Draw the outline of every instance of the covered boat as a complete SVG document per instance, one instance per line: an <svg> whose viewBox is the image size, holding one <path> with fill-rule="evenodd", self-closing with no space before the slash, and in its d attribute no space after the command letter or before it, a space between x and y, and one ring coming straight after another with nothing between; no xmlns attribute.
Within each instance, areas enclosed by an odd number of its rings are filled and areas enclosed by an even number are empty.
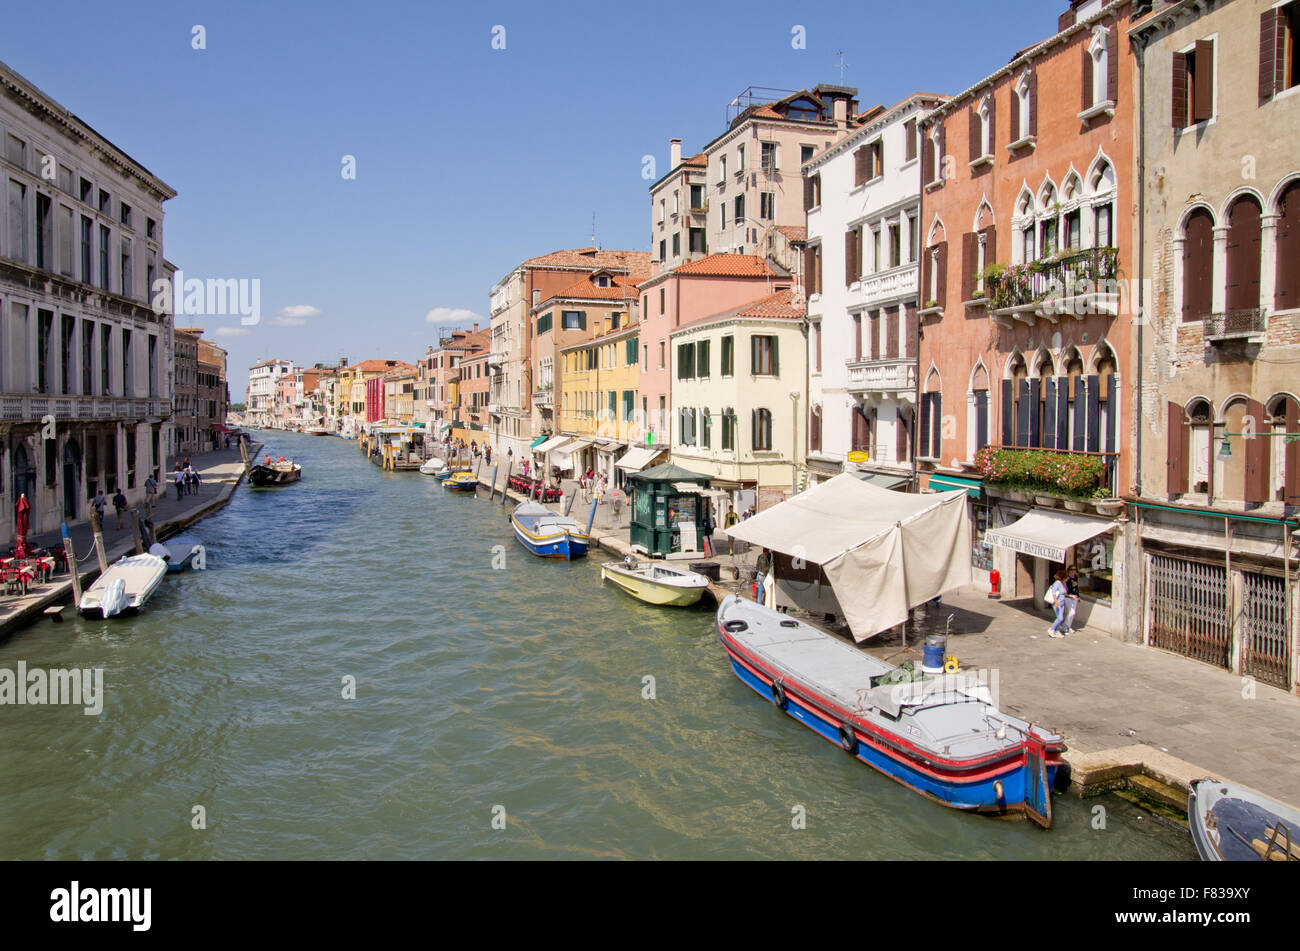
<svg viewBox="0 0 1300 951"><path fill-rule="evenodd" d="M709 578L695 572L655 562L638 562L633 555L621 562L608 562L602 565L601 574L603 580L609 581L633 596L649 604L668 606L690 606L698 602L709 583Z"/></svg>
<svg viewBox="0 0 1300 951"><path fill-rule="evenodd" d="M1188 817L1194 843L1201 858L1206 861L1300 861L1300 811L1241 786L1210 779L1192 782L1189 794Z"/></svg>
<svg viewBox="0 0 1300 951"><path fill-rule="evenodd" d="M473 492L477 490L478 484L478 478L470 471L459 471L449 475L443 482L444 489L466 492Z"/></svg>
<svg viewBox="0 0 1300 951"><path fill-rule="evenodd" d="M167 572L167 563L161 558L151 553L123 558L109 567L83 594L77 610L84 615L98 613L105 619L127 611L137 611L143 608L154 593Z"/></svg>
<svg viewBox="0 0 1300 951"><path fill-rule="evenodd" d="M189 535L177 535L162 543L156 543L150 547L150 553L162 558L166 562L167 572L177 572L192 568L202 570L206 568L206 550L197 537Z"/></svg>
<svg viewBox="0 0 1300 951"><path fill-rule="evenodd" d="M1022 813L1046 828L1051 824L1051 791L1066 748L1061 736L999 711L986 686L965 674L947 674L914 682L892 683L900 671L807 624L733 595L721 602L716 615L716 628L734 673L751 689L818 734L889 777L939 803L962 810L997 815Z"/></svg>
<svg viewBox="0 0 1300 951"><path fill-rule="evenodd" d="M587 555L588 537L573 518L555 513L540 503L526 501L519 504L513 511L511 521L515 536L528 550L539 557L571 559Z"/></svg>
<svg viewBox="0 0 1300 951"><path fill-rule="evenodd" d="M420 473L428 475L438 475L447 472L447 465L441 458L435 457L431 457L422 464L419 469Z"/></svg>
<svg viewBox="0 0 1300 951"><path fill-rule="evenodd" d="M263 462L255 464L250 468L248 476L251 483L255 486L270 486L286 484L299 481L301 477L301 467L291 460L286 460L282 455L274 460L268 454Z"/></svg>

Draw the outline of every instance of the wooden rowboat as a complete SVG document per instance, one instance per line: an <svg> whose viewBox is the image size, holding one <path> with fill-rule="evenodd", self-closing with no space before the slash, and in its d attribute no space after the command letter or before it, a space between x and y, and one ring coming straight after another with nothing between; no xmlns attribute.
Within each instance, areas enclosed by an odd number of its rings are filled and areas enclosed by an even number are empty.
<svg viewBox="0 0 1300 951"><path fill-rule="evenodd" d="M637 562L632 555L623 562L608 562L603 564L601 571L602 580L610 581L627 593L646 603L664 606L690 606L698 602L709 583L709 578L695 572L655 562Z"/></svg>
<svg viewBox="0 0 1300 951"><path fill-rule="evenodd" d="M1241 786L1211 779L1204 779L1191 783L1188 804L1188 817L1194 843L1201 858L1206 861L1300 861L1300 811Z"/></svg>

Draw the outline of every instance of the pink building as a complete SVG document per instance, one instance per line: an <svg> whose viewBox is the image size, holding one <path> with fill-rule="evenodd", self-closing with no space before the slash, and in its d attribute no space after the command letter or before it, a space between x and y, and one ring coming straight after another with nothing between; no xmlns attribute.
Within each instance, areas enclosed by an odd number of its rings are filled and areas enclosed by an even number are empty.
<svg viewBox="0 0 1300 951"><path fill-rule="evenodd" d="M668 335L682 325L711 314L718 314L774 292L774 280L788 285L790 279L778 277L758 256L738 254L713 254L661 273L637 286L641 294L641 361L639 378L640 408L648 443L668 447L672 435L670 429L672 358Z"/></svg>

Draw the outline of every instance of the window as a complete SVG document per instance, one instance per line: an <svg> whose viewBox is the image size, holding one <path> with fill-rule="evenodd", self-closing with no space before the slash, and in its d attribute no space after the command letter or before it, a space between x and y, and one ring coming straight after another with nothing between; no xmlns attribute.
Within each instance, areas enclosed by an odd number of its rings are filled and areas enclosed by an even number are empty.
<svg viewBox="0 0 1300 951"><path fill-rule="evenodd" d="M50 197L37 191L36 196L36 268L52 270L53 258L52 201Z"/></svg>
<svg viewBox="0 0 1300 951"><path fill-rule="evenodd" d="M705 236L705 229L701 228L690 228L688 235L688 250L693 253L704 253L706 249Z"/></svg>
<svg viewBox="0 0 1300 951"><path fill-rule="evenodd" d="M1202 40L1196 42L1190 50L1173 54L1172 91L1173 125L1174 129L1183 129L1211 119L1214 112L1214 41Z"/></svg>
<svg viewBox="0 0 1300 951"><path fill-rule="evenodd" d="M909 240L908 263L916 263L919 259L919 223L916 213L907 215Z"/></svg>
<svg viewBox="0 0 1300 951"><path fill-rule="evenodd" d="M665 200L660 198L659 205L658 223L661 225L665 223Z"/></svg>
<svg viewBox="0 0 1300 951"><path fill-rule="evenodd" d="M155 220L151 218L146 218L146 236L148 239L155 240L157 236L156 231L156 224Z"/></svg>
<svg viewBox="0 0 1300 951"><path fill-rule="evenodd" d="M770 410L759 408L752 411L752 447L754 451L771 451L773 446L772 439L772 415Z"/></svg>
<svg viewBox="0 0 1300 951"><path fill-rule="evenodd" d="M680 245L680 232L677 232L672 235L672 254L674 258L679 257L681 252Z"/></svg>
<svg viewBox="0 0 1300 951"><path fill-rule="evenodd" d="M775 218L774 209L774 201L775 197L774 193L768 192L764 192L760 194L760 214L759 216L761 220L771 220Z"/></svg>
<svg viewBox="0 0 1300 951"><path fill-rule="evenodd" d="M696 377L700 379L706 379L710 377L710 341L704 338L696 343L695 364Z"/></svg>
<svg viewBox="0 0 1300 951"><path fill-rule="evenodd" d="M730 407L723 409L722 418L721 450L734 450L736 442L737 417L734 410Z"/></svg>
<svg viewBox="0 0 1300 951"><path fill-rule="evenodd" d="M918 432L918 457L937 459L941 455L942 412L941 392L932 391L921 394L920 413L920 426Z"/></svg>
<svg viewBox="0 0 1300 951"><path fill-rule="evenodd" d="M1076 209L1065 214L1065 245L1068 250L1080 249L1082 238L1081 232L1082 216L1081 210Z"/></svg>
<svg viewBox="0 0 1300 951"><path fill-rule="evenodd" d="M648 352L648 344L642 344L642 370L648 371L649 367Z"/></svg>
<svg viewBox="0 0 1300 951"><path fill-rule="evenodd" d="M695 378L695 343L684 343L677 346L677 380L687 380Z"/></svg>
<svg viewBox="0 0 1300 951"><path fill-rule="evenodd" d="M1015 85L1011 114L1011 143L1036 135L1036 118L1032 104L1034 75L1026 72Z"/></svg>
<svg viewBox="0 0 1300 951"><path fill-rule="evenodd" d="M777 150L777 143L773 142L763 142L760 147L761 149L761 169L766 173L773 173L778 169Z"/></svg>
<svg viewBox="0 0 1300 951"><path fill-rule="evenodd" d="M729 377L734 375L734 335L726 335L721 338L721 367L720 372L722 377Z"/></svg>
<svg viewBox="0 0 1300 951"><path fill-rule="evenodd" d="M22 140L11 134L6 137L6 160L25 169L26 167L26 143Z"/></svg>
<svg viewBox="0 0 1300 951"><path fill-rule="evenodd" d="M675 218L680 212L680 190L673 190L673 205L672 213Z"/></svg>
<svg viewBox="0 0 1300 951"><path fill-rule="evenodd" d="M917 128L917 123L916 119L908 119L904 124L905 156L905 162L911 162L917 158L917 147L918 143Z"/></svg>
<svg viewBox="0 0 1300 951"><path fill-rule="evenodd" d="M132 264L132 249L131 242L124 237L121 242L120 256L121 260L121 278L120 291L123 296L133 296Z"/></svg>
<svg viewBox="0 0 1300 951"><path fill-rule="evenodd" d="M872 229L872 273L882 270L881 261L881 236L880 229L877 227Z"/></svg>
<svg viewBox="0 0 1300 951"><path fill-rule="evenodd" d="M120 222L125 225L131 226L131 219L132 209L126 202L120 202Z"/></svg>
<svg viewBox="0 0 1300 951"><path fill-rule="evenodd" d="M901 223L895 222L888 225L889 253L889 264L890 268L899 266L902 262L901 237Z"/></svg>
<svg viewBox="0 0 1300 951"><path fill-rule="evenodd" d="M662 262L666 261L666 240L660 239L658 246L658 260Z"/></svg>
<svg viewBox="0 0 1300 951"><path fill-rule="evenodd" d="M1295 180L1286 188L1278 202L1278 220L1276 232L1275 310L1300 309L1300 180Z"/></svg>
<svg viewBox="0 0 1300 951"><path fill-rule="evenodd" d="M110 232L107 226L99 225L99 286L106 291L110 291L109 252L109 246Z"/></svg>
<svg viewBox="0 0 1300 951"><path fill-rule="evenodd" d="M1228 212L1226 309L1230 311L1260 308L1262 236L1260 204L1251 196L1243 196L1234 201Z"/></svg>
<svg viewBox="0 0 1300 951"><path fill-rule="evenodd" d="M737 154L736 173L739 174L743 173L745 169L745 144L739 144L737 150Z"/></svg>
<svg viewBox="0 0 1300 951"><path fill-rule="evenodd" d="M752 335L751 340L751 371L753 375L766 375L775 376L779 375L778 356L778 338L770 335Z"/></svg>
<svg viewBox="0 0 1300 951"><path fill-rule="evenodd" d="M800 150L800 163L801 165L811 160L816 151L815 146L809 145L801 145Z"/></svg>
<svg viewBox="0 0 1300 951"><path fill-rule="evenodd" d="M725 230L728 226L728 206L725 199L718 202L719 212L720 230Z"/></svg>
<svg viewBox="0 0 1300 951"><path fill-rule="evenodd" d="M822 367L822 330L820 321L813 321L811 324L812 335L813 373L817 374L821 373Z"/></svg>
<svg viewBox="0 0 1300 951"><path fill-rule="evenodd" d="M883 174L882 160L883 156L883 147L882 140L878 139L857 149L854 154L854 187L859 186Z"/></svg>
<svg viewBox="0 0 1300 951"><path fill-rule="evenodd" d="M26 185L10 179L8 200L9 222L9 238L8 257L18 261L26 261L27 214L26 197Z"/></svg>
<svg viewBox="0 0 1300 951"><path fill-rule="evenodd" d="M704 186L697 184L690 185L690 205L692 212L703 211L705 207Z"/></svg>
<svg viewBox="0 0 1300 951"><path fill-rule="evenodd" d="M700 429L700 434L699 445L703 448L711 448L711 433L712 423L709 409L706 407L701 410L699 415Z"/></svg>
<svg viewBox="0 0 1300 951"><path fill-rule="evenodd" d="M821 203L821 185L820 174L805 178L804 183L804 201L805 211L819 207Z"/></svg>
<svg viewBox="0 0 1300 951"><path fill-rule="evenodd" d="M727 172L727 156L723 154L719 156L719 172L720 176L718 180L718 185L724 185L726 180Z"/></svg>
<svg viewBox="0 0 1300 951"><path fill-rule="evenodd" d="M737 195L734 200L734 216L735 224L741 225L745 217L745 212L744 199L743 195Z"/></svg>
<svg viewBox="0 0 1300 951"><path fill-rule="evenodd" d="M100 188L98 195L98 210L105 215L111 214L111 197L110 193Z"/></svg>
<svg viewBox="0 0 1300 951"><path fill-rule="evenodd" d="M539 336L548 332L552 329L553 323L553 313L549 312L537 318L536 333Z"/></svg>
<svg viewBox="0 0 1300 951"><path fill-rule="evenodd" d="M658 369L665 369L665 359L666 345L664 341L659 341L659 356Z"/></svg>
<svg viewBox="0 0 1300 951"><path fill-rule="evenodd" d="M659 312L660 316L663 316L665 312L665 303L666 297L665 288L661 287L659 293Z"/></svg>
<svg viewBox="0 0 1300 951"><path fill-rule="evenodd" d="M79 178L79 200L90 206L93 195L93 186L91 182L83 178Z"/></svg>

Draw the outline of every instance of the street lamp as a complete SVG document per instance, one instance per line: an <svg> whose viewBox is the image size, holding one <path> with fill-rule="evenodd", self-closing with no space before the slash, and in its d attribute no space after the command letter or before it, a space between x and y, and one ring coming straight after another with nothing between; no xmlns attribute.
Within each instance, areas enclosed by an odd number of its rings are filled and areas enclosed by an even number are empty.
<svg viewBox="0 0 1300 951"><path fill-rule="evenodd" d="M1300 442L1300 432L1295 433L1285 432L1225 432L1223 440L1219 451L1216 457L1218 461L1225 462L1230 460L1232 455L1229 436L1241 436L1250 438L1259 437L1284 437L1286 443Z"/></svg>

